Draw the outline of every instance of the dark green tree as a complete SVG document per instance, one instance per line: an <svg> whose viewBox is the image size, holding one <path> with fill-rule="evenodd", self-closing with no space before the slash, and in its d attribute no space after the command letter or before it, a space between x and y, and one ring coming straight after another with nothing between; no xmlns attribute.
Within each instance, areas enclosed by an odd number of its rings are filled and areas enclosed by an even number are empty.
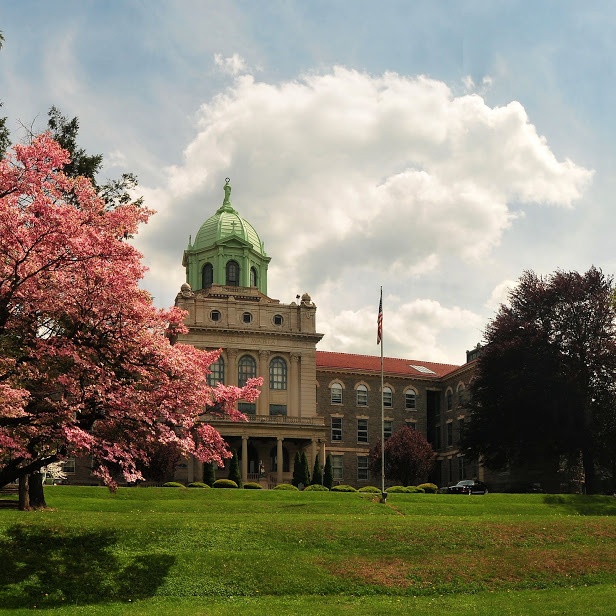
<svg viewBox="0 0 616 616"><path fill-rule="evenodd" d="M310 484L310 476L309 465L307 457L305 451L302 451L301 456L301 463L302 471L301 482L304 487Z"/></svg>
<svg viewBox="0 0 616 616"><path fill-rule="evenodd" d="M323 478L322 467L319 460L319 456L317 453L315 459L312 476L311 480L311 484L315 484L320 485L323 483Z"/></svg>
<svg viewBox="0 0 616 616"><path fill-rule="evenodd" d="M229 468L228 479L234 481L241 489L242 485L242 481L237 452L236 450L232 450L232 457L230 461Z"/></svg>
<svg viewBox="0 0 616 616"><path fill-rule="evenodd" d="M435 455L434 451L421 432L407 426L403 426L392 434L385 442L385 478L400 481L404 486L415 485L419 480L423 480L428 474L434 465ZM381 442L380 439L370 452L370 467L372 472L380 477L382 471Z"/></svg>
<svg viewBox="0 0 616 616"><path fill-rule="evenodd" d="M294 461L293 469L292 484L297 487L298 487L301 482L302 476L302 468L301 455L298 449L295 454Z"/></svg>
<svg viewBox="0 0 616 616"><path fill-rule="evenodd" d="M494 470L523 467L553 469L564 459L572 467L582 462L586 493L593 493L597 488L595 479L599 467L614 469L616 457L616 314L613 279L594 267L585 273L557 271L546 278L527 271L485 331L485 342L477 362L476 375L470 386L470 396L467 406L471 420L466 425L462 444L468 455Z"/></svg>
<svg viewBox="0 0 616 616"><path fill-rule="evenodd" d="M331 490L334 482L333 477L333 472L332 467L331 456L327 455L323 473L323 485Z"/></svg>
<svg viewBox="0 0 616 616"><path fill-rule="evenodd" d="M204 463L203 468L203 482L211 487L212 487L216 479L215 469L214 467L214 463Z"/></svg>

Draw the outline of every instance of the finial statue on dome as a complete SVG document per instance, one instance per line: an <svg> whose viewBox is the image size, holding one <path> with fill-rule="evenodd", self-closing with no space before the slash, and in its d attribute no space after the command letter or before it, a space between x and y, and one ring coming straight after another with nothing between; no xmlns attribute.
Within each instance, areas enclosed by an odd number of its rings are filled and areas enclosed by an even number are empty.
<svg viewBox="0 0 616 616"><path fill-rule="evenodd" d="M225 177L225 184L224 188L225 196L223 203L223 205L230 205L230 200L231 186L229 185L230 179L228 176L226 179Z"/></svg>

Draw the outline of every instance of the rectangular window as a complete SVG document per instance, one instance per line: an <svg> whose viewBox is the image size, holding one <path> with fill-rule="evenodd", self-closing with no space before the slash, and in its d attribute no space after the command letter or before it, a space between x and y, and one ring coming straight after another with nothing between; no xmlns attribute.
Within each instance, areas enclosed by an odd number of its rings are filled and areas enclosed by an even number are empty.
<svg viewBox="0 0 616 616"><path fill-rule="evenodd" d="M71 457L61 462L61 468L64 473L68 473L72 474L75 473L75 457Z"/></svg>
<svg viewBox="0 0 616 616"><path fill-rule="evenodd" d="M389 387L385 387L383 391L383 406L387 408L391 408L393 405L393 395L392 391Z"/></svg>
<svg viewBox="0 0 616 616"><path fill-rule="evenodd" d="M339 482L343 480L343 455L331 455L332 471L333 481Z"/></svg>
<svg viewBox="0 0 616 616"><path fill-rule="evenodd" d="M412 421L407 421L406 424L408 427L414 430L416 430L416 422Z"/></svg>
<svg viewBox="0 0 616 616"><path fill-rule="evenodd" d="M270 404L269 411L271 416L275 415L279 415L286 416L287 414L287 407L286 405L274 404Z"/></svg>
<svg viewBox="0 0 616 616"><path fill-rule="evenodd" d="M238 405L238 409L241 413L253 415L256 413L256 404L254 403L239 402Z"/></svg>
<svg viewBox="0 0 616 616"><path fill-rule="evenodd" d="M357 477L358 481L369 481L369 460L368 456L357 456Z"/></svg>
<svg viewBox="0 0 616 616"><path fill-rule="evenodd" d="M463 437L464 433L464 418L462 417L463 418L459 418L458 422L459 430L459 439L460 441Z"/></svg>
<svg viewBox="0 0 616 616"><path fill-rule="evenodd" d="M449 447L453 446L453 422L449 422L445 425L447 426L446 431L447 429L446 435L447 433L447 446Z"/></svg>
<svg viewBox="0 0 616 616"><path fill-rule="evenodd" d="M405 392L405 409L408 410L415 410L416 408L416 394L413 390Z"/></svg>
<svg viewBox="0 0 616 616"><path fill-rule="evenodd" d="M389 439L392 435L393 429L393 421L384 421L383 427L384 439L385 440Z"/></svg>
<svg viewBox="0 0 616 616"><path fill-rule="evenodd" d="M357 443L368 443L368 419L357 419Z"/></svg>
<svg viewBox="0 0 616 616"><path fill-rule="evenodd" d="M331 417L331 442L338 442L342 441L342 417Z"/></svg>
<svg viewBox="0 0 616 616"><path fill-rule="evenodd" d="M441 448L441 426L437 424L434 428L434 447L437 451Z"/></svg>

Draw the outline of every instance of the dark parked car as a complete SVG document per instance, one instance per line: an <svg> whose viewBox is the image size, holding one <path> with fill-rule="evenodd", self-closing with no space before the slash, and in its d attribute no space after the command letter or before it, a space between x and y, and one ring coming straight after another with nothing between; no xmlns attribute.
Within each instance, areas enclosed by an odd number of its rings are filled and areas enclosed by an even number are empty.
<svg viewBox="0 0 616 616"><path fill-rule="evenodd" d="M488 490L486 484L478 480L461 480L455 485L447 488L447 494L465 494L469 495L474 494L480 494L484 495L488 493Z"/></svg>

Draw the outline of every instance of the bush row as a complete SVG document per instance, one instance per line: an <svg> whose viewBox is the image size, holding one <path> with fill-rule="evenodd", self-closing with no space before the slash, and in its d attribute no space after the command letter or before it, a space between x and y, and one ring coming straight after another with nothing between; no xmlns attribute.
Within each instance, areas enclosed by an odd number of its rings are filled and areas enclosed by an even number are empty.
<svg viewBox="0 0 616 616"><path fill-rule="evenodd" d="M386 493L438 493L438 487L432 483L425 483L418 486L400 486L402 485L391 486L386 489ZM354 492L380 494L381 490L377 487L373 486L367 486L357 489L349 485L344 484L333 486L331 492ZM201 482L193 482L185 486L181 483L177 482L166 482L162 487L182 488L186 487L193 488L209 489L210 486ZM212 486L214 488L238 488L238 484L235 481L227 479L217 479ZM273 489L278 490L284 490L299 491L297 487L291 484L282 483L275 486ZM306 486L303 491L328 491L328 487L318 484ZM248 482L242 485L244 489L262 489L261 485L255 482Z"/></svg>

